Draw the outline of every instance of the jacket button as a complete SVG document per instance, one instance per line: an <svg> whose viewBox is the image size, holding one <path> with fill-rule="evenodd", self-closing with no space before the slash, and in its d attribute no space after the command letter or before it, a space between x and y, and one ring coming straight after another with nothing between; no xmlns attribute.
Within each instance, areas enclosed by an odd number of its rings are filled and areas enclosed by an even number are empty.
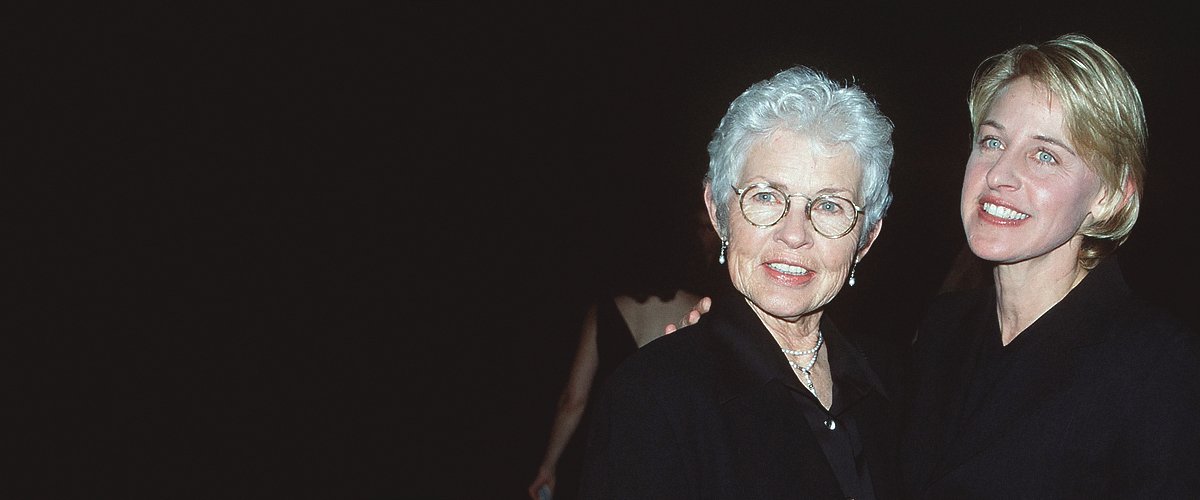
<svg viewBox="0 0 1200 500"><path fill-rule="evenodd" d="M832 419L831 419L824 421L824 425L830 430L835 430L837 426L836 422Z"/></svg>

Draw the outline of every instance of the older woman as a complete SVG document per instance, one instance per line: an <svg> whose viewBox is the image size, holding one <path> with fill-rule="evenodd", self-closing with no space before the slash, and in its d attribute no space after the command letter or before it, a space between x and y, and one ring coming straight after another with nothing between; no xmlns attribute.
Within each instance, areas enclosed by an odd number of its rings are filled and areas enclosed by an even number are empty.
<svg viewBox="0 0 1200 500"><path fill-rule="evenodd" d="M856 347L838 331L824 310L847 282L853 286L855 266L879 235L891 196L888 181L892 156L891 123L861 89L836 83L815 70L796 66L754 85L733 101L709 145L710 160L704 195L712 223L722 240L720 262L727 262L731 285L699 323L642 347L611 376L597 405L585 458L582 492L584 498L877 498L897 489L891 423L892 407L880 379Z"/></svg>
<svg viewBox="0 0 1200 500"><path fill-rule="evenodd" d="M1123 281L1114 251L1128 236L1137 218L1145 168L1146 127L1140 95L1127 73L1110 54L1085 37L1070 34L1039 45L1021 45L985 61L974 79L969 101L974 140L961 191L961 218L972 253L993 264L994 286L939 296L921 325L915 348L913 397L902 455L908 491L917 498L1200 498L1200 357L1196 335L1164 312L1137 299Z"/></svg>

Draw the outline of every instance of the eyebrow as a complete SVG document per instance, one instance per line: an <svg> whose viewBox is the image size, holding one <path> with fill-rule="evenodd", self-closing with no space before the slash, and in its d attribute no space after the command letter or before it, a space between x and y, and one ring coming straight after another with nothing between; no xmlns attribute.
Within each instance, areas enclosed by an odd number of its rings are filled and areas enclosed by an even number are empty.
<svg viewBox="0 0 1200 500"><path fill-rule="evenodd" d="M1080 156L1071 147L1064 142L1050 136L1042 135L1036 135L1032 137L1037 140L1055 145L1065 150L1075 156ZM1004 132L1006 127L991 119L982 121L980 125L981 130L985 126L990 126Z"/></svg>
<svg viewBox="0 0 1200 500"><path fill-rule="evenodd" d="M804 193L800 193L792 192L793 188L785 184L764 180L750 182L749 185L762 183L784 192L789 195L798 195L807 197L811 199L824 195L848 195L853 196L857 194L854 190L835 186L821 188L811 195Z"/></svg>

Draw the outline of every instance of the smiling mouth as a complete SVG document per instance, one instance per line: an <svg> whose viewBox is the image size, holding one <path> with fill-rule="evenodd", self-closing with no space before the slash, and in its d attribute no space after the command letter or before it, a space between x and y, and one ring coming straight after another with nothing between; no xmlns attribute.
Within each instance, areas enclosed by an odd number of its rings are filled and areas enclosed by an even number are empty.
<svg viewBox="0 0 1200 500"><path fill-rule="evenodd" d="M808 274L809 270L803 267L790 265L781 263L771 263L767 266L780 273L791 275L804 275Z"/></svg>
<svg viewBox="0 0 1200 500"><path fill-rule="evenodd" d="M1002 207L991 203L984 202L982 205L982 209L989 214L996 217L1009 220L1022 220L1030 217L1028 214L1022 213L1006 207Z"/></svg>

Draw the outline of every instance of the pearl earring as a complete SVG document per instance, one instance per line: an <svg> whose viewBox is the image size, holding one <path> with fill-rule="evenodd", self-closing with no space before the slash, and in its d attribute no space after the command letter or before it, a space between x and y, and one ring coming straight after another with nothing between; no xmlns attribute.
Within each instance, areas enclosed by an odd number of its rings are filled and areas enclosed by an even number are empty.
<svg viewBox="0 0 1200 500"><path fill-rule="evenodd" d="M726 264L726 250L728 246L728 240L722 238L722 243L718 260L719 264Z"/></svg>

